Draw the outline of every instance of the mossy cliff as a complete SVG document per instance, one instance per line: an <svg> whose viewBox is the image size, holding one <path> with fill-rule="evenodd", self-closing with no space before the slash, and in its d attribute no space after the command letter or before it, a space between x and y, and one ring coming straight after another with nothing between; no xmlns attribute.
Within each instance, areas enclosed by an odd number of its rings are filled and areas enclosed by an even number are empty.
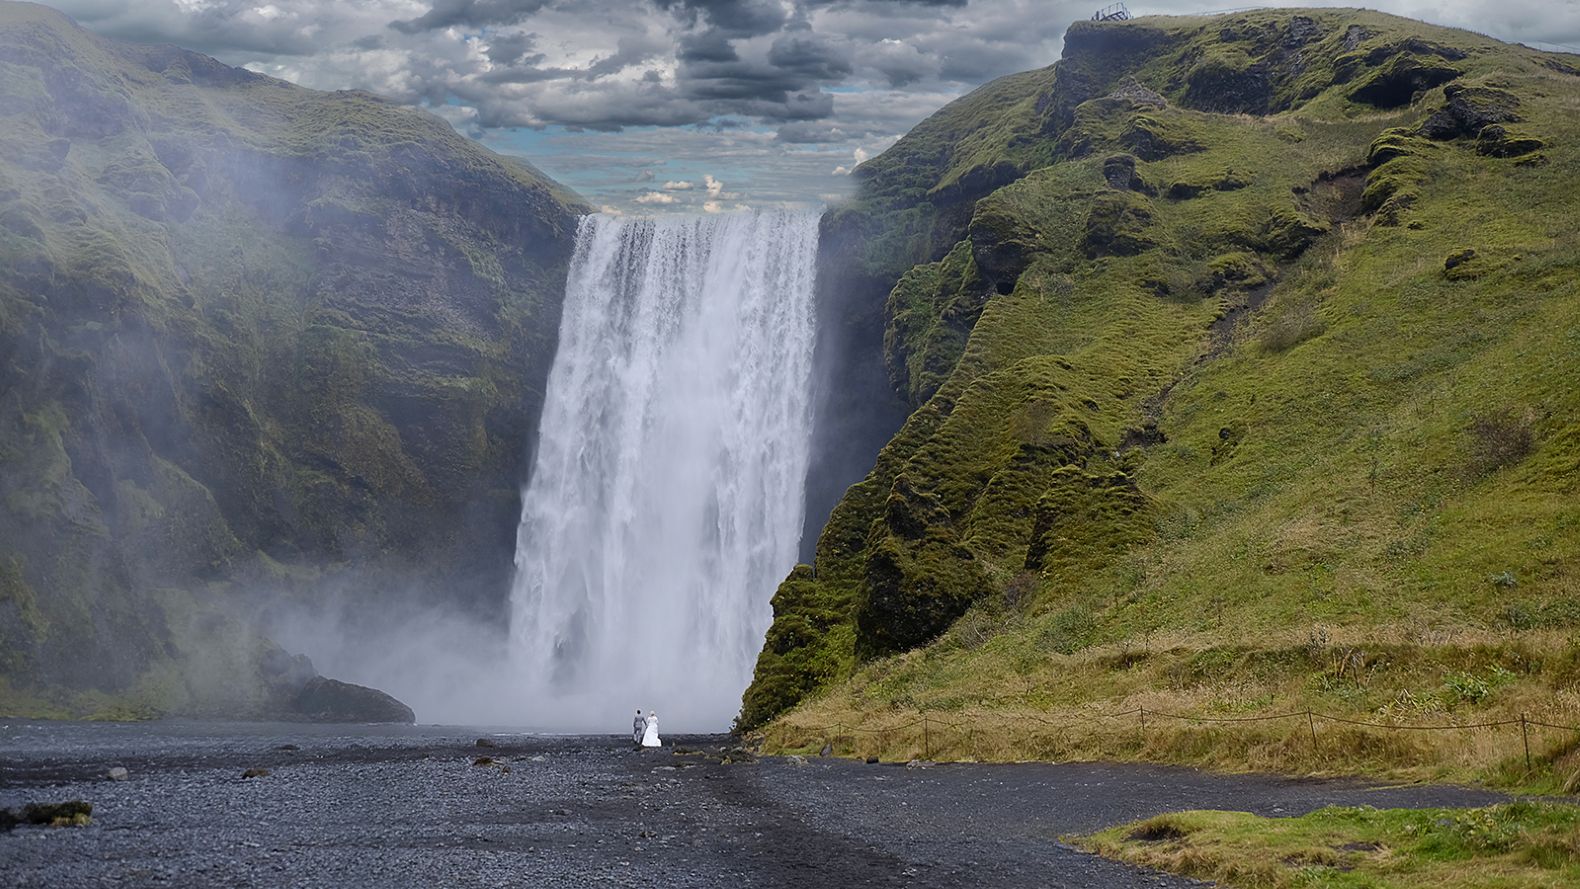
<svg viewBox="0 0 1580 889"><path fill-rule="evenodd" d="M526 165L488 153L437 118L360 93L316 93L167 46L140 46L99 39L43 6L0 2L0 683L24 710L46 710L54 688L178 709L245 708L251 686L202 687L253 674L270 649L233 621L259 602L258 593L311 597L339 588L360 609L388 600L397 577L411 593L486 613L497 607L509 573L519 486L550 360L578 200Z"/></svg>
<svg viewBox="0 0 1580 889"><path fill-rule="evenodd" d="M882 350L891 386L911 404L910 417L829 516L812 564L797 568L774 596L775 616L739 721L788 747L815 741L828 725L924 707L960 713L1126 708L1143 699L1200 713L1299 706L1366 713L1413 700L1423 713L1444 705L1432 667L1490 674L1525 656L1514 691L1477 698L1475 706L1580 713L1574 670L1580 536L1580 243L1569 221L1580 213L1580 60L1376 13L1325 8L1073 25L1057 65L999 80L948 106L860 169L858 198L829 214L851 273L888 281Z"/></svg>

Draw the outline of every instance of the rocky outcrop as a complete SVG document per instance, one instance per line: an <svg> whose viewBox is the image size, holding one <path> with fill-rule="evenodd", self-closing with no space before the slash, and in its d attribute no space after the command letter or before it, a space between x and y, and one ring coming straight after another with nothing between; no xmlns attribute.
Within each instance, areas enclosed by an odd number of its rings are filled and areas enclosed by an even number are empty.
<svg viewBox="0 0 1580 889"><path fill-rule="evenodd" d="M309 680L295 696L288 712L294 716L317 722L390 723L411 724L415 722L415 713L408 707L383 691L317 676Z"/></svg>
<svg viewBox="0 0 1580 889"><path fill-rule="evenodd" d="M1521 119L1517 113L1519 102L1517 97L1503 90L1486 87L1468 87L1457 84L1450 84L1444 88L1446 104L1426 119L1419 128L1422 135L1435 140L1448 140L1476 136L1487 125L1516 122Z"/></svg>

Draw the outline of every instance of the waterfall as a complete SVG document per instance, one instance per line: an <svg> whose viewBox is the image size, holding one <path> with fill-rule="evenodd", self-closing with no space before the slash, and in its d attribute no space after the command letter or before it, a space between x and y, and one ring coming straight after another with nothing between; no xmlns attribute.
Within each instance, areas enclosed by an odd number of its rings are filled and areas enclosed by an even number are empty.
<svg viewBox="0 0 1580 889"><path fill-rule="evenodd" d="M634 708L657 709L666 728L724 729L736 711L771 616L770 597L797 557L809 447L814 274L818 224L815 213L767 211L719 216L634 219L594 214L581 221L567 283L558 349L549 377L535 463L523 497L512 594L512 640L529 724L546 728L618 730Z"/></svg>

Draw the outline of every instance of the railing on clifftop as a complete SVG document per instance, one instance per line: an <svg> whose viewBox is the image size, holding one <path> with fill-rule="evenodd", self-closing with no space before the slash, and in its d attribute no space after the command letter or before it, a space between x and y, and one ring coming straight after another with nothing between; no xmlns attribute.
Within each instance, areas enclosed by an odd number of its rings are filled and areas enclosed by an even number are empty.
<svg viewBox="0 0 1580 889"><path fill-rule="evenodd" d="M1111 21L1124 21L1133 18L1124 2L1117 2L1100 9L1094 13L1091 20L1104 22Z"/></svg>

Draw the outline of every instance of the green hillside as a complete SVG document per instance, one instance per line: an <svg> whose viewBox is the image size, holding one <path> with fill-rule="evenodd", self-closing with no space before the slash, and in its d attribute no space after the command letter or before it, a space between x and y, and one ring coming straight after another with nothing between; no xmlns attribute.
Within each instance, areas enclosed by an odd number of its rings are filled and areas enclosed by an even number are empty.
<svg viewBox="0 0 1580 889"><path fill-rule="evenodd" d="M858 171L862 190L827 226L861 235L846 261L890 280L884 349L891 380L915 411L829 518L812 565L798 567L775 594L773 622L739 721L780 748L817 747L842 731L844 748L885 755L1135 757L1234 767L1491 775L1511 763L1521 733L1414 734L1327 723L1316 746L1286 721L1213 726L1102 721L1097 715L1137 710L1234 718L1310 710L1386 723L1458 722L1517 716L1580 725L1580 234L1580 60L1366 11L1322 8L1073 25L1055 67L1002 79L950 105ZM1580 770L1571 737L1537 733L1538 769Z"/></svg>
<svg viewBox="0 0 1580 889"><path fill-rule="evenodd" d="M510 569L520 479L551 358L563 278L580 201L526 165L491 154L438 119L365 94L313 92L170 47L100 40L43 6L0 2L0 713L253 712L262 704L256 673L293 669L244 625L265 602L340 595L346 612L377 617L377 606L406 596L493 615Z"/></svg>

